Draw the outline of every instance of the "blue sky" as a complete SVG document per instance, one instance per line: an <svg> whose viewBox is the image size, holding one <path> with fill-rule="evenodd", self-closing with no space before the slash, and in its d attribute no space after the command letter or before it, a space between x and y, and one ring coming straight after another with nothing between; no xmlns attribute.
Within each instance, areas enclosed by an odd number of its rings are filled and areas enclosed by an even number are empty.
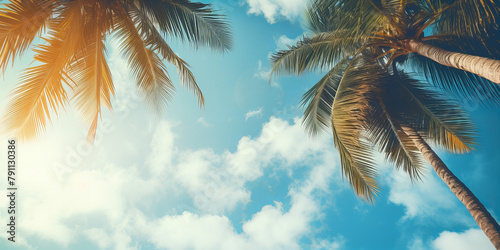
<svg viewBox="0 0 500 250"><path fill-rule="evenodd" d="M411 184L407 176L384 162L383 156L376 156L380 167L378 180L382 190L375 205L369 205L358 199L341 176L339 159L330 134L324 133L315 138L308 137L301 124L302 108L298 105L304 92L320 79L321 71L297 77L278 76L269 83L269 55L305 34L300 17L306 0L247 0L243 1L213 1L215 8L223 9L233 27L235 48L227 54L220 54L204 48L197 49L171 41L178 54L190 64L206 99L206 109L199 110L195 96L179 85L174 68L168 66L178 89L164 117L154 118L136 95L134 82L127 73L126 60L115 52L116 44L110 41L108 58L116 87L113 113L105 112L94 146L90 147L85 142L86 128L70 106L61 114L39 139L19 145L19 213L18 242L11 244L4 235L0 240L0 249L473 249L494 249L468 212L430 168L422 183ZM500 216L500 199L496 190L500 190L500 151L496 143L500 140L500 109L465 106L479 130L479 145L471 155L451 155L437 150L447 165L476 195L497 220ZM0 85L0 104L3 112L8 97L23 69L32 61L28 53L2 79ZM0 195L0 221L7 222L7 195ZM0 171L1 186L5 186L5 171Z"/></svg>

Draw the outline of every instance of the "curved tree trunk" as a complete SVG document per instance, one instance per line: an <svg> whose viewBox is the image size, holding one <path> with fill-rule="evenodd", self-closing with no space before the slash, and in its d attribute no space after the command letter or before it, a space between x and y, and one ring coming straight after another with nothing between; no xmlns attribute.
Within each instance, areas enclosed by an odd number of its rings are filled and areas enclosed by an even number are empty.
<svg viewBox="0 0 500 250"><path fill-rule="evenodd" d="M466 185L459 180L447 167L439 157L423 139L411 128L406 126L402 126L403 131L410 137L425 158L431 165L437 174L447 185L457 197L465 206L471 214L479 226L495 247L496 249L500 249L500 226L487 210L472 192L468 189Z"/></svg>
<svg viewBox="0 0 500 250"><path fill-rule="evenodd" d="M478 75L498 84L500 84L500 60L496 60L482 57L447 51L424 43L415 39L411 39L408 43L408 47L410 51L414 52L433 60L443 65L467 71Z"/></svg>

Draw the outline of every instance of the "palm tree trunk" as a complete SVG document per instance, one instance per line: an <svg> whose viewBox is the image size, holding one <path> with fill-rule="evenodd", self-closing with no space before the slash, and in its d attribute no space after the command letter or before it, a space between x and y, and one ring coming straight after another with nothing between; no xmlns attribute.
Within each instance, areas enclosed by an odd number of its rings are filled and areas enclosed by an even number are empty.
<svg viewBox="0 0 500 250"><path fill-rule="evenodd" d="M457 197L465 206L471 214L479 226L490 240L496 249L500 249L500 226L487 210L472 192L468 189L466 185L459 180L447 167L439 157L414 129L406 126L401 126L403 130L412 140L425 158L431 165L437 174L447 185Z"/></svg>
<svg viewBox="0 0 500 250"><path fill-rule="evenodd" d="M426 57L446 66L452 67L470 72L480 76L498 84L500 84L500 60L496 60L482 57L447 51L424 43L415 39L411 39L408 43L408 47L410 51L418 53L418 54Z"/></svg>

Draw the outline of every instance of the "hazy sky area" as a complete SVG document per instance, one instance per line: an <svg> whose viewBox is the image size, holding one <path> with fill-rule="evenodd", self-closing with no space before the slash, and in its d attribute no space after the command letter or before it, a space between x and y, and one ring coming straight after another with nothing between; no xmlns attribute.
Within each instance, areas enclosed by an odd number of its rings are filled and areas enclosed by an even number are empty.
<svg viewBox="0 0 500 250"><path fill-rule="evenodd" d="M7 207L6 160L0 161L0 214L1 230L0 249L312 249L494 249L466 209L429 166L422 182L412 184L407 175L386 163L383 156L377 156L380 168L378 180L382 190L373 206L357 198L341 174L340 161L329 131L311 139L305 132L301 120L303 109L299 104L303 94L321 78L323 72L310 73L300 76L278 76L269 81L270 68L269 55L293 43L306 32L301 16L307 0L246 0L242 1L209 1L227 15L234 33L234 49L224 55L202 47L197 50L174 39L168 39L175 51L189 63L206 100L206 109L199 109L195 95L180 85L175 68L169 64L168 69L177 90L163 117L155 118L137 95L134 78L129 73L126 59L119 55L114 40L108 40L108 60L116 89L112 112L104 111L94 146L86 145L87 129L71 105L66 108L38 140L18 145L18 229L15 245L6 240ZM483 108L473 105L465 105L479 131L478 144L470 155L453 155L436 150L448 166L475 194L498 221L500 217L500 147L500 108ZM0 112L4 112L9 93L16 85L23 69L31 64L33 53L28 53L0 79ZM6 159L7 138L0 136L0 159Z"/></svg>

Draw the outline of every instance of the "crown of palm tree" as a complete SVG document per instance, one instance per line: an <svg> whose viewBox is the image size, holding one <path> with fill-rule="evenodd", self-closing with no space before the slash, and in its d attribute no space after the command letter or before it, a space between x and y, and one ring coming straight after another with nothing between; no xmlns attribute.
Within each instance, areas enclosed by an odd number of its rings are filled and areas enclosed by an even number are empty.
<svg viewBox="0 0 500 250"><path fill-rule="evenodd" d="M491 22L500 13L497 5L486 3L478 7L468 1L411 1L389 0L376 1L316 0L310 6L307 13L308 26L315 35L311 38L304 36L297 44L276 53L272 58L274 64L273 73L301 74L305 71L329 69L328 73L304 95L302 104L307 106L304 115L304 122L309 132L314 135L324 128L331 127L335 144L340 154L343 173L354 188L355 193L369 201L373 201L378 189L375 179L376 169L370 153L375 145L396 167L404 169L413 181L420 178L423 164L420 152L407 134L403 132L403 127L409 127L424 138L454 153L468 152L474 144L474 129L466 115L455 102L434 91L427 85L398 70L394 63L408 63L428 76L436 85L454 90L455 95L484 100L480 94L489 89L491 94L500 96L500 88L486 79L479 80L475 75L446 67L420 56L413 55L405 56L410 52L405 45L411 38L444 43L456 38L447 45L462 51L473 50L490 55L500 56L498 48L487 50L487 43L498 43L488 31L496 28ZM460 10L478 10L464 20L458 18ZM482 47L476 48L471 45L460 45L464 40L471 41L482 41ZM424 37L424 31L432 25L434 34ZM450 19L461 24L451 29ZM478 24L476 17L487 15Z"/></svg>
<svg viewBox="0 0 500 250"><path fill-rule="evenodd" d="M413 52L409 42L416 40L453 52L457 52L500 60L500 31L497 23L500 18L500 1L496 0L483 1L479 0L361 0L357 1L341 0L314 0L306 12L308 28L315 34L312 38L305 37L294 46L277 53L274 59L274 72L300 74L306 70L327 69L342 59L352 57L367 48L377 51L377 58L387 57L386 66L394 61L427 77L428 81L448 91L456 97L470 101L496 105L500 99L500 86L484 78L462 70L446 66ZM490 73L498 76L498 71Z"/></svg>
<svg viewBox="0 0 500 250"><path fill-rule="evenodd" d="M14 90L3 122L7 131L15 132L20 140L33 138L43 131L52 114L57 115L58 110L66 105L72 100L90 127L88 139L93 142L102 105L111 110L111 97L114 93L114 84L106 59L106 39L112 35L119 40L121 54L127 57L129 66L146 101L158 114L164 109L166 101L171 98L174 88L163 61L165 60L176 66L182 83L197 95L200 106L204 106L204 98L187 63L175 54L164 38L165 36L176 37L198 46L207 46L220 51L226 51L232 47L229 27L223 15L213 13L209 5L182 0L145 0L141 1L123 0L71 0L12 0L0 10L0 68L4 72L9 64L26 51L39 35L43 42L34 47L36 65L26 69L22 76L20 85Z"/></svg>
<svg viewBox="0 0 500 250"><path fill-rule="evenodd" d="M389 161L409 174L411 180L419 180L424 167L420 152L409 136L404 133L402 127L410 127L425 139L438 145L450 152L457 153L469 152L474 142L475 131L472 124L466 115L456 103L433 90L427 85L412 78L408 74L396 71L390 74L369 50L357 56L340 62L327 73L320 81L304 94L302 104L307 106L304 115L304 123L308 131L313 135L326 128L332 129L335 146L339 151L343 173L351 184L356 194L372 203L379 189L376 183L376 167L371 153L376 146L380 152L384 153Z"/></svg>

